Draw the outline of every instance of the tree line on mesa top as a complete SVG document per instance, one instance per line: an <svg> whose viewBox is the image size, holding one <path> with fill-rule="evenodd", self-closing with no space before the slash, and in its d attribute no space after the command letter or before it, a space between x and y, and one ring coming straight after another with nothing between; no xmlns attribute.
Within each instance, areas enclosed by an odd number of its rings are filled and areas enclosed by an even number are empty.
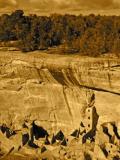
<svg viewBox="0 0 120 160"><path fill-rule="evenodd" d="M46 16L41 16L33 15L25 16L23 10L17 10L9 15L8 14L4 14L0 16L0 42L4 42L15 41L19 43L16 43L17 47L24 52L27 52L37 50L43 50L51 47L58 46L63 46L63 52L66 51L73 54L77 53L92 56L98 56L105 53L115 53L120 54L120 16L106 16L96 15L92 14L87 16L79 15L80 16L70 15L66 14L66 15L53 14L48 17Z"/></svg>

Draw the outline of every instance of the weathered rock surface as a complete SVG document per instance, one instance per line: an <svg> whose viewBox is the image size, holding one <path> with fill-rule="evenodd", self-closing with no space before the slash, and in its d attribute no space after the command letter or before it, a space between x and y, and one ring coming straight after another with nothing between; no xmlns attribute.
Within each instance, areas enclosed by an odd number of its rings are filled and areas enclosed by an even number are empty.
<svg viewBox="0 0 120 160"><path fill-rule="evenodd" d="M0 53L0 124L4 123L16 130L19 130L23 124L26 119L30 121L37 120L38 125L44 126L44 128L50 132L56 132L61 129L66 133L70 132L79 127L80 122L81 118L81 111L84 105L89 104L89 95L94 91L96 100L95 103L99 116L99 123L103 123L103 121L119 120L120 118L120 59L95 58L91 58L75 56L61 56L55 55L39 54L36 52L33 54L21 54L16 52L12 53L8 53Z"/></svg>
<svg viewBox="0 0 120 160"><path fill-rule="evenodd" d="M95 58L91 58L75 56L64 56L41 54L35 52L34 54L8 53L4 53L0 53L0 155L3 158L24 159L28 156L33 159L78 159L107 159L120 158L120 137L119 133L120 113L120 59Z"/></svg>

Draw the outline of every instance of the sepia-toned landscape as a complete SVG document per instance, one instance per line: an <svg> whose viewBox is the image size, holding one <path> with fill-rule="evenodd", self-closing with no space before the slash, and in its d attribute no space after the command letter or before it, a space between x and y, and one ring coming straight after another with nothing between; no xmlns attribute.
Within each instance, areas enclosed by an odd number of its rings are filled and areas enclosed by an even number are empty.
<svg viewBox="0 0 120 160"><path fill-rule="evenodd" d="M5 0L7 1L0 0L0 160L120 160L120 4L119 0L85 0L71 0L67 1L63 0Z"/></svg>

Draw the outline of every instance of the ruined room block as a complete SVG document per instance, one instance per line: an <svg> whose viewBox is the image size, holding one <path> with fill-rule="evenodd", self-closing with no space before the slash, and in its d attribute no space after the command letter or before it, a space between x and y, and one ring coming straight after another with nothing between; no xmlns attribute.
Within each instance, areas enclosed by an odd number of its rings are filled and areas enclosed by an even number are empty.
<svg viewBox="0 0 120 160"><path fill-rule="evenodd" d="M29 134L27 129L23 129L22 131L15 132L17 133L9 138L13 143L14 145L14 150L19 150L19 148L20 148L27 144L29 140Z"/></svg>
<svg viewBox="0 0 120 160"><path fill-rule="evenodd" d="M112 143L115 145L120 146L120 139L118 139L118 138L115 134L112 138Z"/></svg>
<svg viewBox="0 0 120 160"><path fill-rule="evenodd" d="M35 136L35 139L44 138L45 138L46 134L48 136L49 135L47 131L48 130L45 130L42 126L38 126L35 122L36 121L33 121L32 126L33 136Z"/></svg>
<svg viewBox="0 0 120 160"><path fill-rule="evenodd" d="M66 146L67 146L67 139L65 137L61 143L61 145Z"/></svg>
<svg viewBox="0 0 120 160"><path fill-rule="evenodd" d="M74 146L78 143L79 139L74 137L70 135L71 136L67 136L67 145L70 146Z"/></svg>
<svg viewBox="0 0 120 160"><path fill-rule="evenodd" d="M22 133L22 144L23 146L27 144L29 140L29 134L28 133L24 133L23 135Z"/></svg>
<svg viewBox="0 0 120 160"><path fill-rule="evenodd" d="M107 115L100 115L98 122L97 129L98 129L98 131L100 126L105 124L110 123L114 125L116 122L115 123L115 118L111 116Z"/></svg>
<svg viewBox="0 0 120 160"><path fill-rule="evenodd" d="M115 134L113 125L110 123L107 124L108 132L111 136L115 136L113 135Z"/></svg>
<svg viewBox="0 0 120 160"><path fill-rule="evenodd" d="M45 136L45 138L39 138L37 141L35 138L34 143L35 144L39 147L43 146L44 145L50 145L50 140L49 142L48 136Z"/></svg>
<svg viewBox="0 0 120 160"><path fill-rule="evenodd" d="M15 135L15 131L11 130L9 127L8 128L6 124L2 124L0 127L1 132L8 138L9 138L13 135Z"/></svg>
<svg viewBox="0 0 120 160"><path fill-rule="evenodd" d="M98 120L98 116L99 117L96 111L96 108L94 107L89 107L88 109L87 107L85 114L85 118L83 122L84 126L85 126L86 132L87 133L92 131L93 133L96 129L97 124Z"/></svg>
<svg viewBox="0 0 120 160"><path fill-rule="evenodd" d="M109 143L109 136L103 132L103 130L102 125L97 132L96 130L95 143L97 145L102 145L106 143Z"/></svg>
<svg viewBox="0 0 120 160"><path fill-rule="evenodd" d="M41 146L41 153L45 152L47 149L45 146Z"/></svg>
<svg viewBox="0 0 120 160"><path fill-rule="evenodd" d="M80 133L80 128L79 130L77 129L73 131L71 135L72 136L78 138Z"/></svg>
<svg viewBox="0 0 120 160"><path fill-rule="evenodd" d="M55 136L56 140L62 141L65 137L62 131L60 130Z"/></svg>
<svg viewBox="0 0 120 160"><path fill-rule="evenodd" d="M111 137L113 137L115 134L114 129L114 125L113 127L114 123L115 122L110 122L102 124L103 128L106 128L106 134L107 134Z"/></svg>
<svg viewBox="0 0 120 160"><path fill-rule="evenodd" d="M40 147L44 145L44 142L45 140L46 139L42 138L38 140L35 139L33 143L37 146Z"/></svg>
<svg viewBox="0 0 120 160"><path fill-rule="evenodd" d="M85 129L85 134L81 136L83 136L82 141L82 143L86 143L86 140L89 139L91 143L92 142L95 141L95 137L96 129L98 121L99 116L98 115L96 111L96 108L94 107L88 107L87 109L86 107L85 116L82 123L83 123L83 125Z"/></svg>
<svg viewBox="0 0 120 160"><path fill-rule="evenodd" d="M11 142L12 141L14 145L14 150L17 151L20 147L24 146L22 144L22 134L21 133L17 133L17 134L11 137L10 138Z"/></svg>
<svg viewBox="0 0 120 160"><path fill-rule="evenodd" d="M44 144L46 145L50 145L50 141L48 136L46 134Z"/></svg>
<svg viewBox="0 0 120 160"><path fill-rule="evenodd" d="M104 153L99 145L95 145L94 150L94 158L103 160L107 160L106 157Z"/></svg>
<svg viewBox="0 0 120 160"><path fill-rule="evenodd" d="M117 127L116 122L106 122L108 123L104 123L101 125L103 129L103 131L107 136L108 134L109 140L109 142L119 146L120 144L120 138L118 134L118 130Z"/></svg>
<svg viewBox="0 0 120 160"><path fill-rule="evenodd" d="M51 144L52 144L56 143L56 139L54 134L53 133L51 140Z"/></svg>
<svg viewBox="0 0 120 160"><path fill-rule="evenodd" d="M79 133L79 137L80 135L84 136L86 132L85 125L84 127L83 122L81 122L80 124Z"/></svg>
<svg viewBox="0 0 120 160"><path fill-rule="evenodd" d="M110 143L106 143L105 145L105 149L107 152L109 157L112 157L119 156L119 151L118 153L119 149L116 145Z"/></svg>
<svg viewBox="0 0 120 160"><path fill-rule="evenodd" d="M88 102L87 102L89 107L90 107L94 106L95 102L95 94L94 93L90 91L88 95Z"/></svg>
<svg viewBox="0 0 120 160"><path fill-rule="evenodd" d="M11 153L14 149L14 144L10 139L6 138L4 134L0 131L0 153L3 152L5 154Z"/></svg>
<svg viewBox="0 0 120 160"><path fill-rule="evenodd" d="M68 146L71 145L75 138L76 137L74 137L70 135L68 136L67 137Z"/></svg>

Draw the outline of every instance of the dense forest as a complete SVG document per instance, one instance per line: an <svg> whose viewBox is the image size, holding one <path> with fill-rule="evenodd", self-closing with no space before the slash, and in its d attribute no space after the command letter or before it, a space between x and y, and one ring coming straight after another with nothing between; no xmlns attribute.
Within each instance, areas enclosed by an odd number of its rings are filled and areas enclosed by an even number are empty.
<svg viewBox="0 0 120 160"><path fill-rule="evenodd" d="M76 53L93 56L98 56L105 53L114 53L119 55L120 51L120 16L102 16L98 15L96 16L93 14L87 16L79 15L80 16L70 15L66 14L66 15L53 14L48 17L46 16L41 16L33 15L25 16L23 10L17 10L14 12L10 14L12 15L4 14L0 16L0 42L16 41L17 46L21 51L26 52L37 50L44 50L50 48L50 47L63 46L63 52L73 53L72 54Z"/></svg>

